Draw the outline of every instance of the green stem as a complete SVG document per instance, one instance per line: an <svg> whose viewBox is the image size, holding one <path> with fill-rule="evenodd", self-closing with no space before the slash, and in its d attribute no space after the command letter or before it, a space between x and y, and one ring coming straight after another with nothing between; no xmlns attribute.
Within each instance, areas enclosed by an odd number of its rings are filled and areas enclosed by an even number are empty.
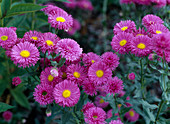
<svg viewBox="0 0 170 124"><path fill-rule="evenodd" d="M73 111L72 114L75 119L77 124L79 124L79 121Z"/></svg>
<svg viewBox="0 0 170 124"><path fill-rule="evenodd" d="M32 22L31 26L32 32L34 30L35 20L35 12L33 12L32 15ZM33 0L33 4L36 4L36 0Z"/></svg>
<svg viewBox="0 0 170 124"><path fill-rule="evenodd" d="M118 105L116 95L114 95L115 103L117 109L118 107ZM123 119L121 115L121 111L118 110L118 113L121 120L123 123Z"/></svg>
<svg viewBox="0 0 170 124"><path fill-rule="evenodd" d="M159 115L163 106L164 102L164 100L162 100L159 107L157 115L155 120L155 124L156 124L157 121L159 117Z"/></svg>
<svg viewBox="0 0 170 124"><path fill-rule="evenodd" d="M141 89L142 93L142 97L145 101L144 88L144 80L143 67L143 61L142 63L143 58L140 59L141 73Z"/></svg>
<svg viewBox="0 0 170 124"><path fill-rule="evenodd" d="M1 25L2 28L4 25L4 19L0 19Z"/></svg>

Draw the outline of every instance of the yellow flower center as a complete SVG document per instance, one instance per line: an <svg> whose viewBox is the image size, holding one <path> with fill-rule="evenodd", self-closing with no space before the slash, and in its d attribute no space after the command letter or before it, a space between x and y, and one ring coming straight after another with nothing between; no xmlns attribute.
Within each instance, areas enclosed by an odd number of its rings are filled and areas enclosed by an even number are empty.
<svg viewBox="0 0 170 124"><path fill-rule="evenodd" d="M143 34L138 34L135 36L143 36Z"/></svg>
<svg viewBox="0 0 170 124"><path fill-rule="evenodd" d="M96 61L92 60L90 61L93 63Z"/></svg>
<svg viewBox="0 0 170 124"><path fill-rule="evenodd" d="M4 35L5 36L1 36L1 40L6 41L8 38L8 36Z"/></svg>
<svg viewBox="0 0 170 124"><path fill-rule="evenodd" d="M121 40L119 44L121 45L119 46L123 46L128 42L126 40Z"/></svg>
<svg viewBox="0 0 170 124"><path fill-rule="evenodd" d="M65 22L66 20L62 17L58 17L57 16L56 21L62 22Z"/></svg>
<svg viewBox="0 0 170 124"><path fill-rule="evenodd" d="M51 40L47 40L46 42L48 46L52 46L51 45L53 46L53 42Z"/></svg>
<svg viewBox="0 0 170 124"><path fill-rule="evenodd" d="M48 75L48 81L51 81L49 82L53 81L54 77L52 75Z"/></svg>
<svg viewBox="0 0 170 124"><path fill-rule="evenodd" d="M145 49L146 46L144 45L146 44L140 43L136 46L140 49Z"/></svg>
<svg viewBox="0 0 170 124"><path fill-rule="evenodd" d="M64 98L67 98L71 96L71 91L69 90L64 90L62 95L63 95Z"/></svg>
<svg viewBox="0 0 170 124"><path fill-rule="evenodd" d="M38 40L38 37L34 36L30 38L34 39L32 40Z"/></svg>
<svg viewBox="0 0 170 124"><path fill-rule="evenodd" d="M104 72L101 70L100 70L96 71L96 73L97 77L101 78L102 76L103 78Z"/></svg>
<svg viewBox="0 0 170 124"><path fill-rule="evenodd" d="M79 78L80 77L80 73L76 72L73 73L74 77Z"/></svg>
<svg viewBox="0 0 170 124"><path fill-rule="evenodd" d="M161 34L162 32L158 30L156 30L157 35L158 34Z"/></svg>
<svg viewBox="0 0 170 124"><path fill-rule="evenodd" d="M21 56L26 58L30 56L30 52L27 50L22 50L20 53Z"/></svg>
<svg viewBox="0 0 170 124"><path fill-rule="evenodd" d="M102 98L101 98L99 102L100 104L101 102L101 104L105 102Z"/></svg>
<svg viewBox="0 0 170 124"><path fill-rule="evenodd" d="M63 72L62 78L65 79L67 78L67 76L66 72Z"/></svg>
<svg viewBox="0 0 170 124"><path fill-rule="evenodd" d="M119 109L122 105L123 104L118 104Z"/></svg>
<svg viewBox="0 0 170 124"><path fill-rule="evenodd" d="M93 117L94 119L98 118L98 116L94 115Z"/></svg>
<svg viewBox="0 0 170 124"><path fill-rule="evenodd" d="M123 31L124 31L129 28L126 26L125 26L120 29Z"/></svg>
<svg viewBox="0 0 170 124"><path fill-rule="evenodd" d="M133 111L129 111L129 115L132 117L134 117L134 112Z"/></svg>

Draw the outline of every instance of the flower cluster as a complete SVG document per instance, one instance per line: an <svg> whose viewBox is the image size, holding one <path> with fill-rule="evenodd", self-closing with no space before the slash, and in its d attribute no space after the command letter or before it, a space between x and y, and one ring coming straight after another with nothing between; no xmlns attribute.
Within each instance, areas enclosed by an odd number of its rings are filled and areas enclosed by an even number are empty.
<svg viewBox="0 0 170 124"><path fill-rule="evenodd" d="M142 57L147 56L150 54L154 51L156 52L158 56L163 57L163 55L168 63L170 61L169 54L170 50L169 49L170 39L168 36L170 33L170 31L162 24L164 23L162 19L155 15L149 14L145 16L144 16L142 20L142 24L143 24L145 28L140 28L137 30L134 22L130 20L122 21L116 24L114 27L113 31L115 35L112 40L111 45L112 45L112 49L121 54L123 54L131 52L131 53L137 55L135 56Z"/></svg>

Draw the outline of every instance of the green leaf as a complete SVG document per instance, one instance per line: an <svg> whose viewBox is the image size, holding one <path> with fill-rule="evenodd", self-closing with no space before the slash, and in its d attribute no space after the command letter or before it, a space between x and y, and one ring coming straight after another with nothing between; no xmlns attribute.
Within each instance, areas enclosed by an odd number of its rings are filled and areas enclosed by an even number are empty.
<svg viewBox="0 0 170 124"><path fill-rule="evenodd" d="M62 124L66 124L66 122L69 122L70 118L73 118L71 114L72 113L67 112L63 114L61 120L62 120Z"/></svg>
<svg viewBox="0 0 170 124"><path fill-rule="evenodd" d="M7 86L7 82L3 81L4 82L0 82L0 97L2 95L5 90Z"/></svg>
<svg viewBox="0 0 170 124"><path fill-rule="evenodd" d="M1 8L2 16L4 16L7 11L8 9L9 11L10 5L10 0L2 0L1 4Z"/></svg>
<svg viewBox="0 0 170 124"><path fill-rule="evenodd" d="M66 0L54 0L57 1L70 3L70 1Z"/></svg>
<svg viewBox="0 0 170 124"><path fill-rule="evenodd" d="M145 108L155 109L159 107L158 106L154 104L150 104L146 101L142 100L139 101L143 106Z"/></svg>
<svg viewBox="0 0 170 124"><path fill-rule="evenodd" d="M65 58L61 58L61 59L58 64L59 67L62 67L66 60Z"/></svg>
<svg viewBox="0 0 170 124"><path fill-rule="evenodd" d="M26 15L21 15L23 16L18 16L10 20L6 26L9 27L18 27L25 19Z"/></svg>
<svg viewBox="0 0 170 124"><path fill-rule="evenodd" d="M37 11L46 7L47 6L42 6L30 3L26 3L24 4L18 4L12 7L7 13L5 17L8 18L6 17L11 17L11 16L23 14Z"/></svg>
<svg viewBox="0 0 170 124"><path fill-rule="evenodd" d="M0 102L0 112L3 112L8 110L9 109L13 108L15 107L2 102Z"/></svg>
<svg viewBox="0 0 170 124"><path fill-rule="evenodd" d="M31 108L27 98L23 93L22 90L18 90L18 88L13 89L15 90L10 90L10 91L12 95L16 101L17 102L19 102L17 103L24 107L28 109L30 109ZM20 88L20 87L19 86L19 88Z"/></svg>

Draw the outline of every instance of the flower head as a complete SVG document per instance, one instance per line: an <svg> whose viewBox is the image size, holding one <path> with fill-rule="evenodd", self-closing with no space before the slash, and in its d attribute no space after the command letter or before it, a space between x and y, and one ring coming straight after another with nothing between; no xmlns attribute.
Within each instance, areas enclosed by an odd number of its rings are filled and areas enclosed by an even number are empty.
<svg viewBox="0 0 170 124"><path fill-rule="evenodd" d="M87 10L93 11L91 10L93 10L93 6L91 2L92 1L86 0L81 0L77 2L77 6L82 9Z"/></svg>
<svg viewBox="0 0 170 124"><path fill-rule="evenodd" d="M24 43L21 42L16 45L12 47L14 48L11 49L11 60L13 60L16 65L19 64L19 67L24 67L22 68L28 67L32 65L34 66L37 62L39 59L39 52L37 48L34 44L28 42L24 42Z"/></svg>
<svg viewBox="0 0 170 124"><path fill-rule="evenodd" d="M73 25L68 31L69 36L70 35L74 35L77 30L80 30L81 26L80 22L76 19L73 19Z"/></svg>
<svg viewBox="0 0 170 124"><path fill-rule="evenodd" d="M149 0L133 0L136 4L147 5L151 4L151 1Z"/></svg>
<svg viewBox="0 0 170 124"><path fill-rule="evenodd" d="M124 124L119 120L113 120L108 124Z"/></svg>
<svg viewBox="0 0 170 124"><path fill-rule="evenodd" d="M5 111L2 115L5 121L9 122L12 118L12 114L13 116L12 112L8 111Z"/></svg>
<svg viewBox="0 0 170 124"><path fill-rule="evenodd" d="M128 79L130 80L134 80L135 78L135 74L133 72L128 74Z"/></svg>
<svg viewBox="0 0 170 124"><path fill-rule="evenodd" d="M90 102L88 102L84 105L83 106L83 110L82 108L83 113L85 113L91 108L96 106L92 103Z"/></svg>
<svg viewBox="0 0 170 124"><path fill-rule="evenodd" d="M78 101L80 97L80 90L77 85L78 84L76 84L73 82L69 80L63 80L65 81L61 82L55 86L53 94L56 104L57 103L61 106L66 107L64 106L70 107L75 106L73 105L77 104Z"/></svg>
<svg viewBox="0 0 170 124"><path fill-rule="evenodd" d="M62 56L63 57L67 59L65 60L73 61L79 59L81 55L83 50L82 49L81 47L80 49L80 45L75 41L71 39L62 39L60 40L59 40L57 44L57 48L56 53L58 54L59 52Z"/></svg>
<svg viewBox="0 0 170 124"><path fill-rule="evenodd" d="M136 36L147 35L147 33L144 29L143 27L141 30L140 26L138 30L134 30L136 31L132 34L136 37Z"/></svg>
<svg viewBox="0 0 170 124"><path fill-rule="evenodd" d="M148 32L150 32L152 34L158 34L165 33L169 32L168 28L167 28L162 24L154 24L149 27Z"/></svg>
<svg viewBox="0 0 170 124"><path fill-rule="evenodd" d="M75 0L67 0L70 2L68 3L69 2L64 2L65 6L69 8L75 8L77 5L77 1Z"/></svg>
<svg viewBox="0 0 170 124"><path fill-rule="evenodd" d="M152 1L155 5L156 3L156 7L160 8L164 6L166 6L167 2L167 0L151 0L151 3Z"/></svg>
<svg viewBox="0 0 170 124"><path fill-rule="evenodd" d="M42 83L37 85L33 94L35 100L39 103L41 104L39 105L45 105L49 104L53 102L54 98L52 92L53 94L53 87L45 83Z"/></svg>
<svg viewBox="0 0 170 124"><path fill-rule="evenodd" d="M12 80L12 84L16 86L20 84L22 81L20 78L21 77L14 77Z"/></svg>
<svg viewBox="0 0 170 124"><path fill-rule="evenodd" d="M129 109L131 110L125 114L125 116L130 122L134 122L138 120L139 116L138 112L137 114L133 109Z"/></svg>
<svg viewBox="0 0 170 124"><path fill-rule="evenodd" d="M106 107L109 105L109 102L105 102L103 98L101 98L101 94L99 97L98 95L95 99L95 102L94 102L97 107L105 108Z"/></svg>

